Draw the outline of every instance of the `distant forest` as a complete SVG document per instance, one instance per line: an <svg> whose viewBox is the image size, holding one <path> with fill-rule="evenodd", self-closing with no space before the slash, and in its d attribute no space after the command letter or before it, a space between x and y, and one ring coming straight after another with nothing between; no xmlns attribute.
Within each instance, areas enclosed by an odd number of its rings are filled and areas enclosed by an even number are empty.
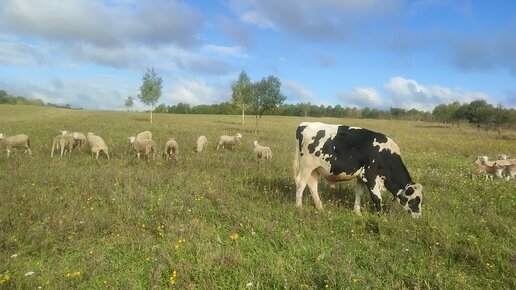
<svg viewBox="0 0 516 290"><path fill-rule="evenodd" d="M15 96L9 95L6 91L2 90L0 90L0 104L22 105L44 106L54 107L59 108L64 108L71 109L71 106L68 104L64 105L60 105L51 103L46 103L44 102L40 99L31 99L21 96Z"/></svg>
<svg viewBox="0 0 516 290"><path fill-rule="evenodd" d="M341 105L330 106L316 105L308 103L290 104L281 104L273 110L267 112L263 115L322 117L377 119L417 120L422 121L438 122L446 124L457 124L468 122L479 128L497 130L512 128L516 128L516 110L493 105L484 100L476 100L469 103L462 104L457 101L450 104L441 104L436 106L431 113L414 109L391 108L386 110L382 110L371 108L342 107ZM169 106L162 104L156 107L154 112L159 113L188 114L211 114L238 115L242 112L230 102L224 102L217 104L192 106L183 102ZM13 96L0 89L0 104L23 105L46 106L71 109L70 104L62 105L44 102L40 99L29 99L22 96Z"/></svg>
<svg viewBox="0 0 516 290"><path fill-rule="evenodd" d="M367 119L385 119L414 120L436 122L458 125L467 122L475 125L479 130L480 128L497 130L511 128L516 128L516 110L503 108L501 105L495 106L489 104L484 100L476 100L469 103L462 104L457 101L450 104L441 104L435 107L432 112L421 111L414 109L391 108L386 110L382 110L371 108L342 107L341 105L330 106L316 105L308 103L290 104L281 104L273 110L265 113L264 115L299 116L312 117L362 118ZM156 107L154 112L161 113L188 114L215 114L236 115L240 114L240 110L234 106L230 101L217 104L191 106L185 103L169 106L162 104Z"/></svg>

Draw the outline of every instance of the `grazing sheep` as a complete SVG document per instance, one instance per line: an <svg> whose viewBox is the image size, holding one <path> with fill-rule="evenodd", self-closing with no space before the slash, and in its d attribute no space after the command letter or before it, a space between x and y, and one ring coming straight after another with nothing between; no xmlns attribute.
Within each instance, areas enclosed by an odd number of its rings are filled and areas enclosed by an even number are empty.
<svg viewBox="0 0 516 290"><path fill-rule="evenodd" d="M75 142L74 137L69 134L63 134L61 135L57 135L54 139L52 145L51 158L53 157L55 149L56 150L60 150L60 156L63 157L63 153L65 156L67 151L68 152L70 156L73 148L74 148Z"/></svg>
<svg viewBox="0 0 516 290"><path fill-rule="evenodd" d="M503 169L502 174L505 179L506 180L510 180L512 177L512 179L516 178L516 164L509 164L511 165L507 165L503 166Z"/></svg>
<svg viewBox="0 0 516 290"><path fill-rule="evenodd" d="M136 139L140 139L138 140L145 139L152 140L152 133L149 131L143 131L145 132L141 132L136 135Z"/></svg>
<svg viewBox="0 0 516 290"><path fill-rule="evenodd" d="M137 139L137 138L133 136L131 137L130 138L131 147L137 154L137 158L139 159L142 152L146 155L148 160L149 160L149 155L152 154L152 158L154 161L155 157L156 146L155 142L149 139Z"/></svg>
<svg viewBox="0 0 516 290"><path fill-rule="evenodd" d="M86 137L83 133L79 132L69 132L66 130L62 130L61 133L61 135L67 135L72 136L75 142L74 143L73 147L82 150L84 146L86 143Z"/></svg>
<svg viewBox="0 0 516 290"><path fill-rule="evenodd" d="M272 152L270 148L259 144L257 140L253 141L253 151L257 158L261 159L265 159L265 160L273 158L272 157Z"/></svg>
<svg viewBox="0 0 516 290"><path fill-rule="evenodd" d="M224 150L225 149L227 145L228 147L233 149L241 142L242 136L240 133L238 133L233 136L223 135L219 137L218 146L217 144L217 149L218 151L221 146Z"/></svg>
<svg viewBox="0 0 516 290"><path fill-rule="evenodd" d="M197 152L201 152L207 146L208 142L207 138L205 136L201 135L202 136L199 136L196 142L196 147L195 151Z"/></svg>
<svg viewBox="0 0 516 290"><path fill-rule="evenodd" d="M7 153L7 157L9 157L12 148L25 148L25 153L29 152L29 155L33 155L30 146L30 141L28 136L23 134L12 136L7 137L4 133L0 133L0 144L2 143L5 145Z"/></svg>
<svg viewBox="0 0 516 290"><path fill-rule="evenodd" d="M170 160L173 156L176 161L178 160L177 154L178 154L179 147L178 144L175 140L174 138L169 138L165 145L165 152L166 160Z"/></svg>
<svg viewBox="0 0 516 290"><path fill-rule="evenodd" d="M86 138L88 143L90 147L91 155L96 154L96 159L98 159L99 153L102 151L107 157L107 159L109 159L108 148L104 140L99 136L98 136L91 132L88 132Z"/></svg>
<svg viewBox="0 0 516 290"><path fill-rule="evenodd" d="M498 160L496 162L501 165L509 165L516 164L516 159L508 159L508 155L504 154L499 154L498 156Z"/></svg>
<svg viewBox="0 0 516 290"><path fill-rule="evenodd" d="M487 156L478 156L474 163L478 165L478 173L481 175L485 175L486 179L490 178L492 180L494 176L498 177L503 178L502 176L503 166L495 162L491 165L490 166L487 162Z"/></svg>

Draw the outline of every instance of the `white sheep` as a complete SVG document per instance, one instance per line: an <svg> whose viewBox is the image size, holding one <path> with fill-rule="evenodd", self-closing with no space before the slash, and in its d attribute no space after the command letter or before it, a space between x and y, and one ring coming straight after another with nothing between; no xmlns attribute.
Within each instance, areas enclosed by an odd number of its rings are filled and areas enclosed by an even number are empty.
<svg viewBox="0 0 516 290"><path fill-rule="evenodd" d="M266 159L264 160L271 159L272 157L272 152L270 148L262 145L258 144L258 141L254 140L253 143L253 151L257 158L262 159Z"/></svg>
<svg viewBox="0 0 516 290"><path fill-rule="evenodd" d="M88 132L86 138L88 143L90 147L91 155L96 154L96 159L98 159L99 153L102 151L107 157L108 160L109 158L108 148L104 140L99 136L98 136L91 132Z"/></svg>
<svg viewBox="0 0 516 290"><path fill-rule="evenodd" d="M145 131L141 132L136 135L136 139L145 139L152 140L152 133L149 131Z"/></svg>
<svg viewBox="0 0 516 290"><path fill-rule="evenodd" d="M508 155L506 154L499 154L498 156L498 160L496 162L501 165L509 165L516 164L516 159L508 159Z"/></svg>
<svg viewBox="0 0 516 290"><path fill-rule="evenodd" d="M234 148L241 143L242 135L239 133L238 133L233 136L223 135L219 137L218 146L217 144L217 149L218 151L221 146L224 150L226 147L234 149L232 148Z"/></svg>
<svg viewBox="0 0 516 290"><path fill-rule="evenodd" d="M139 159L142 152L146 155L148 160L149 160L149 155L152 154L152 159L154 160L155 158L156 146L155 142L149 139L137 139L137 138L133 136L129 138L131 145L132 150L134 150L137 154L137 158Z"/></svg>
<svg viewBox="0 0 516 290"><path fill-rule="evenodd" d="M169 138L166 143L165 146L165 150L164 155L165 153L166 160L170 160L173 156L176 161L178 160L178 156L177 156L179 148L178 144L175 139L176 138Z"/></svg>
<svg viewBox="0 0 516 290"><path fill-rule="evenodd" d="M208 142L207 137L206 137L203 135L202 135L198 137L196 143L196 147L195 151L197 152L201 152L204 148L207 148Z"/></svg>
<svg viewBox="0 0 516 290"><path fill-rule="evenodd" d="M60 156L63 157L63 153L65 156L67 151L68 152L70 156L73 148L74 148L75 142L74 137L69 134L65 133L67 134L57 135L54 139L52 145L51 154L51 158L53 157L55 149L56 150L60 150Z"/></svg>
<svg viewBox="0 0 516 290"><path fill-rule="evenodd" d="M516 178L516 164L509 164L511 165L507 165L503 166L503 169L502 174L506 181L507 180L508 180ZM496 162L495 164L497 164Z"/></svg>
<svg viewBox="0 0 516 290"><path fill-rule="evenodd" d="M74 143L73 147L82 150L87 141L86 138L86 137L83 133L79 132L69 132L66 130L62 130L61 133L62 136L67 135L72 136L75 142Z"/></svg>
<svg viewBox="0 0 516 290"><path fill-rule="evenodd" d="M491 165L487 163L488 159L487 156L478 156L474 163L478 165L478 173L481 175L485 175L486 179L490 178L492 180L494 176L498 177L503 178L502 173L504 167L501 165L494 162Z"/></svg>
<svg viewBox="0 0 516 290"><path fill-rule="evenodd" d="M0 144L4 144L6 148L7 153L7 157L9 157L12 148L25 148L25 153L29 152L29 155L33 155L30 146L30 141L28 136L23 134L21 134L13 136L7 136L3 133L0 133Z"/></svg>

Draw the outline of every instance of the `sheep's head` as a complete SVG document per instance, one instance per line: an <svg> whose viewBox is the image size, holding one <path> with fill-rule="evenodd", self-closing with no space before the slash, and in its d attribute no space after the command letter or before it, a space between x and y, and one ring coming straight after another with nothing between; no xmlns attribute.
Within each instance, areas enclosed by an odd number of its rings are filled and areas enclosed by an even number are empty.
<svg viewBox="0 0 516 290"><path fill-rule="evenodd" d="M61 130L61 135L67 135L68 133L68 131L66 130Z"/></svg>
<svg viewBox="0 0 516 290"><path fill-rule="evenodd" d="M474 161L473 163L479 165L484 164L488 161L488 157L486 156L477 156L477 157Z"/></svg>
<svg viewBox="0 0 516 290"><path fill-rule="evenodd" d="M73 132L72 136L73 134L73 138L78 139L79 137L79 133L77 132Z"/></svg>
<svg viewBox="0 0 516 290"><path fill-rule="evenodd" d="M400 190L397 195L397 199L404 209L411 213L413 218L419 218L421 215L422 191L423 186L420 183L411 183L407 184L405 188Z"/></svg>
<svg viewBox="0 0 516 290"><path fill-rule="evenodd" d="M509 157L505 154L499 154L498 157L499 160L505 160Z"/></svg>
<svg viewBox="0 0 516 290"><path fill-rule="evenodd" d="M132 144L135 142L136 138L135 136L131 136L130 138L129 136L129 142Z"/></svg>
<svg viewBox="0 0 516 290"><path fill-rule="evenodd" d="M258 145L258 141L256 140L253 141L253 146L256 147Z"/></svg>
<svg viewBox="0 0 516 290"><path fill-rule="evenodd" d="M0 140L6 139L5 138L4 133L0 133Z"/></svg>

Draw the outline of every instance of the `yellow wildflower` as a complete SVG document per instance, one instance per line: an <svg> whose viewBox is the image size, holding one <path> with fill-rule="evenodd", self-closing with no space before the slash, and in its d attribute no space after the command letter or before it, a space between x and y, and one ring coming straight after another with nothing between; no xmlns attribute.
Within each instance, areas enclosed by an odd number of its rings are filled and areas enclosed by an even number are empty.
<svg viewBox="0 0 516 290"><path fill-rule="evenodd" d="M238 240L239 236L238 233L235 233L230 236L231 240L235 241Z"/></svg>
<svg viewBox="0 0 516 290"><path fill-rule="evenodd" d="M1 285L9 281L10 280L10 276L8 272L9 271L2 273L0 276L0 285Z"/></svg>
<svg viewBox="0 0 516 290"><path fill-rule="evenodd" d="M171 276L169 281L170 285L174 285L176 280L177 272L174 270L172 274L172 276Z"/></svg>

